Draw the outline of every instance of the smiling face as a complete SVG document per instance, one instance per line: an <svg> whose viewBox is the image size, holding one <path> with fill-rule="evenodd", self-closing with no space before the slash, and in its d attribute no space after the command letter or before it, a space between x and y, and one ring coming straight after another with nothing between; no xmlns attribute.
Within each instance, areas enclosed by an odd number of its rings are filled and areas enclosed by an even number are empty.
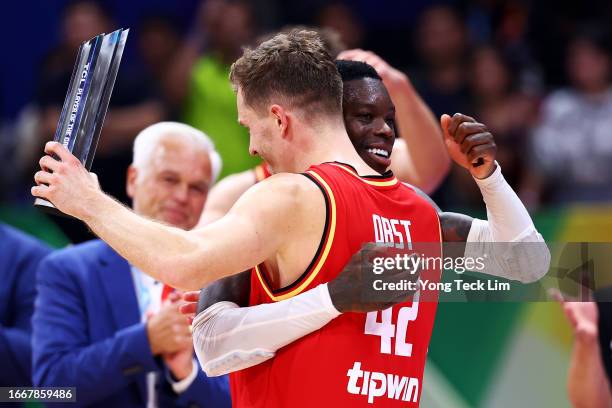
<svg viewBox="0 0 612 408"><path fill-rule="evenodd" d="M378 79L366 77L361 79L356 79L344 82L343 95L343 115L346 128L352 143L363 160L372 168L380 173L384 173L391 164L391 154L395 138L395 107L383 83Z"/></svg>
<svg viewBox="0 0 612 408"><path fill-rule="evenodd" d="M130 166L128 173L127 188L128 196L132 198L134 211L138 214L187 230L191 229L197 224L205 202L211 180L211 165L209 153L204 149L177 138L166 138L161 140L152 152L147 163L140 168Z"/></svg>

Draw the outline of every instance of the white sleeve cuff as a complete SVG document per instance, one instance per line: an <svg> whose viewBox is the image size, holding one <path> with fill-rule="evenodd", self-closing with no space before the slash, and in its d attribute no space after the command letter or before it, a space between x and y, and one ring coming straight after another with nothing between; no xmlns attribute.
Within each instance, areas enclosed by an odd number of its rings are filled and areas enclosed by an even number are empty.
<svg viewBox="0 0 612 408"><path fill-rule="evenodd" d="M529 283L539 279L547 273L550 263L550 252L542 237L537 231L528 212L521 201L503 177L500 166L496 163L497 167L493 173L485 179L475 179L487 208L487 221L474 219L467 238L465 256L469 258L488 257L485 273L492 275L520 281L524 283Z"/></svg>
<svg viewBox="0 0 612 408"><path fill-rule="evenodd" d="M194 359L192 359L192 370L190 374L182 380L178 381L173 380L169 372L165 374L168 381L171 385L175 393L180 394L187 390L191 385L197 376L198 372L198 365Z"/></svg>
<svg viewBox="0 0 612 408"><path fill-rule="evenodd" d="M496 168L492 174L485 178L481 179L473 177L476 182L479 186L481 188L493 187L501 183L506 182L501 172L501 167L497 161L495 161Z"/></svg>
<svg viewBox="0 0 612 408"><path fill-rule="evenodd" d="M487 209L487 217L491 235L492 242L513 242L532 233L535 229L534 225L528 212L519 198L506 181L502 174L501 167L496 161L497 169L488 177L484 179L475 179L480 190Z"/></svg>

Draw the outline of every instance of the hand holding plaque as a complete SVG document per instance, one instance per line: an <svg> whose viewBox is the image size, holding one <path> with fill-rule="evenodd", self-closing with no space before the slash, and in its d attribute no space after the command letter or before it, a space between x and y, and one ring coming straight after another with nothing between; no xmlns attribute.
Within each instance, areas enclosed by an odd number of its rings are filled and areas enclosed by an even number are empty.
<svg viewBox="0 0 612 408"><path fill-rule="evenodd" d="M108 34L101 34L81 44L54 138L54 142L59 143L81 163L88 172L90 170L119 66L129 30L120 29ZM59 169L50 161L51 157L44 156L41 160L42 172L38 172L35 176L35 180L39 186L33 188L32 193L37 197L34 204L38 207L54 213L63 214L56 207L53 202L43 198L40 192L45 191L44 187L48 187L53 179L51 173ZM48 143L45 151L64 161L70 159L70 155L64 154L60 156L48 147L54 144Z"/></svg>

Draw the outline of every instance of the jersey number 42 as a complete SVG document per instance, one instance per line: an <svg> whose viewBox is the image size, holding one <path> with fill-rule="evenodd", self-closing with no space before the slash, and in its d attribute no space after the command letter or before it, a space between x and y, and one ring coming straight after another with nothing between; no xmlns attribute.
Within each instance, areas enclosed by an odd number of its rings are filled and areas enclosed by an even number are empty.
<svg viewBox="0 0 612 408"><path fill-rule="evenodd" d="M384 354L392 354L392 339L395 338L395 347L393 353L395 355L408 357L412 356L413 344L406 342L407 331L409 322L416 320L419 308L419 292L417 292L414 297L412 305L400 308L397 319L397 324L393 324L392 320L393 312L391 307L382 311L376 311L367 313L364 334L380 336L381 339L380 352ZM381 315L380 323L378 318L379 312Z"/></svg>

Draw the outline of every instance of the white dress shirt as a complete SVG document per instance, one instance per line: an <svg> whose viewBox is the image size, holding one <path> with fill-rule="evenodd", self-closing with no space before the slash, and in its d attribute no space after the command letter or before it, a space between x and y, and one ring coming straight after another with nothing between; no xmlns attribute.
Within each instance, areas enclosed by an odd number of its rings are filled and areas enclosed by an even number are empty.
<svg viewBox="0 0 612 408"><path fill-rule="evenodd" d="M140 312L141 316L141 322L146 322L150 316L158 313L161 308L162 302L161 298L164 285L141 271L135 267L131 265L131 271ZM193 382L197 376L198 368L197 363L193 360L193 367L191 372L185 379L178 381L174 381L169 375L165 376L175 392L179 394L185 391ZM154 372L148 372L146 377L147 389L147 408L157 408L158 404L155 391L155 387L157 374Z"/></svg>

